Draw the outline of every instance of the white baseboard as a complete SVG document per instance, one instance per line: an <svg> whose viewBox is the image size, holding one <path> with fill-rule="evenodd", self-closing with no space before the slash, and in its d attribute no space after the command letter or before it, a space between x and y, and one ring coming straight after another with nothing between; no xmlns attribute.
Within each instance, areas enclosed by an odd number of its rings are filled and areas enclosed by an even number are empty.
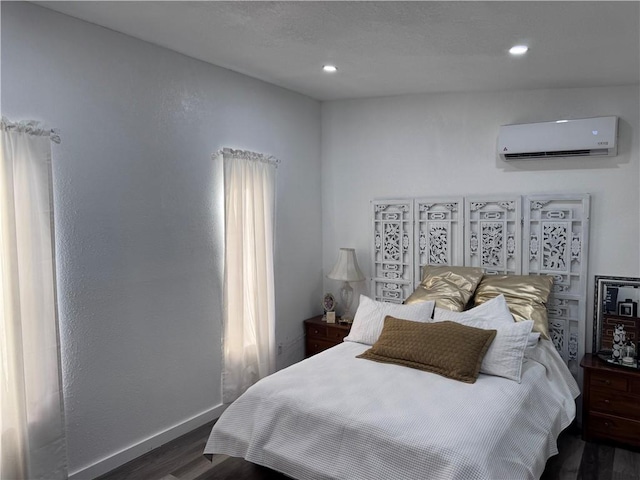
<svg viewBox="0 0 640 480"><path fill-rule="evenodd" d="M108 472L136 458L185 434L203 425L220 417L220 416L228 405L221 404L197 415L183 422L173 426L159 433L126 448L116 453L94 463L81 468L69 474L69 480L87 480L95 478Z"/></svg>

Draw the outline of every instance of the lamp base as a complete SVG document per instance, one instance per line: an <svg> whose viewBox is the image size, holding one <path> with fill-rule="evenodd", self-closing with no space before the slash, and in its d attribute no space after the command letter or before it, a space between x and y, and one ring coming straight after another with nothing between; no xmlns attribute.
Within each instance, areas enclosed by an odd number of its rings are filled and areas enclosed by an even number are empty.
<svg viewBox="0 0 640 480"><path fill-rule="evenodd" d="M341 322L347 323L349 324L353 322L353 316L351 313L351 307L353 299L353 289L350 285L348 281L344 281L340 291L340 295L342 303L345 309L341 318Z"/></svg>

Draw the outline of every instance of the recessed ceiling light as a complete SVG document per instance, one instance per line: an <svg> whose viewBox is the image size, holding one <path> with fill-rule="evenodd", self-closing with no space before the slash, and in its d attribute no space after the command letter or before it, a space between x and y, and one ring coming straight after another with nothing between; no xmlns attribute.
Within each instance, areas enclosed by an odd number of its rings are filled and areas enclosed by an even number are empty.
<svg viewBox="0 0 640 480"><path fill-rule="evenodd" d="M329 73L334 73L337 71L337 67L333 65L324 65L322 68L324 72Z"/></svg>
<svg viewBox="0 0 640 480"><path fill-rule="evenodd" d="M510 48L509 51L512 55L521 55L527 52L528 51L528 47L524 45L517 45Z"/></svg>

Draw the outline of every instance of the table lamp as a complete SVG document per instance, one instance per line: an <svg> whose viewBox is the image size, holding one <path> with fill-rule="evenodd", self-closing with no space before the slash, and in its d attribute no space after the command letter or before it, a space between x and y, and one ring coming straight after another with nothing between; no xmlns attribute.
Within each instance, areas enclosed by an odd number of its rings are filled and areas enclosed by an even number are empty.
<svg viewBox="0 0 640 480"><path fill-rule="evenodd" d="M353 299L353 289L349 283L364 280L365 278L360 269L356 258L355 249L351 248L340 248L339 255L336 263L331 271L326 277L330 279L339 280L344 282L340 290L340 297L344 307L344 312L342 316L342 321L349 323L353 322L353 318L350 311Z"/></svg>

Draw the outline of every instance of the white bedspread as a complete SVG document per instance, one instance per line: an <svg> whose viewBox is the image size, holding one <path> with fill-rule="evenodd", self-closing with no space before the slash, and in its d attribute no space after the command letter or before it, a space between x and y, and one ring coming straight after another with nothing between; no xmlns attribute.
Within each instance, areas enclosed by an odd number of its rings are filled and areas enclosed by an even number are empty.
<svg viewBox="0 0 640 480"><path fill-rule="evenodd" d="M549 341L541 341L524 365L521 384L504 378L481 374L475 384L467 384L413 369L354 358L370 346L346 342L261 380L229 407L214 426L205 448L205 454L220 453L240 457L299 479L393 480L432 479L528 479L539 478L549 457L557 453L556 440L559 433L570 424L575 415L574 399L579 393L576 383Z"/></svg>

